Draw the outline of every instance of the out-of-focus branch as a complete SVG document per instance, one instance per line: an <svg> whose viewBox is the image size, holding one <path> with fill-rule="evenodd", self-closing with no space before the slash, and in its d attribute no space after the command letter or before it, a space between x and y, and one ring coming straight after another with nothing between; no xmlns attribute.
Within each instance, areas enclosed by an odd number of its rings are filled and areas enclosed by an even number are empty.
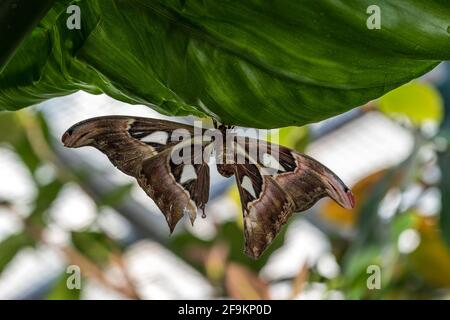
<svg viewBox="0 0 450 320"><path fill-rule="evenodd" d="M63 253L70 264L78 265L83 272L83 275L87 277L97 281L106 287L111 289L124 295L130 299L140 299L140 298L131 281L127 277L125 282L122 286L113 282L107 277L105 275L104 271L79 252L70 247L57 247L56 249ZM117 257L113 260L115 261L120 258ZM121 266L124 268L127 266Z"/></svg>

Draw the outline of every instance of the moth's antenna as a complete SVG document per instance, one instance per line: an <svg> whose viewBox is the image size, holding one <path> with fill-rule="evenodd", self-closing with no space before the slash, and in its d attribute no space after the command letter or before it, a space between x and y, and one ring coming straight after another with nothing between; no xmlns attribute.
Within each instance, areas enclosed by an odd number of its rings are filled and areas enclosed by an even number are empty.
<svg viewBox="0 0 450 320"><path fill-rule="evenodd" d="M216 120L214 118L212 119L214 127L216 130L218 128L218 124Z"/></svg>

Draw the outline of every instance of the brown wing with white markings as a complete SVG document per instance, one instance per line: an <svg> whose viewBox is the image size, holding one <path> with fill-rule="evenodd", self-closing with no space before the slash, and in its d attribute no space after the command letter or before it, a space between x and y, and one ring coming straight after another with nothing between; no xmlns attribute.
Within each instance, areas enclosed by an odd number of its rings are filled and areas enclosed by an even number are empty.
<svg viewBox="0 0 450 320"><path fill-rule="evenodd" d="M66 131L61 140L66 147L76 148L84 146L92 146L103 152L116 167L125 173L136 178L139 184L147 194L153 199L165 216L172 233L177 223L184 215L188 215L193 224L197 213L197 208L204 209L209 197L209 166L199 156L208 144L200 139L194 139L194 127L169 121L145 118L120 116L108 116L89 119L76 124ZM173 157L174 153L179 158ZM183 161L173 161L179 159Z"/></svg>
<svg viewBox="0 0 450 320"><path fill-rule="evenodd" d="M218 171L225 176L235 175L239 190L244 218L245 252L253 258L258 258L279 232L282 225L286 223L293 212L307 210L323 197L329 196L342 206L348 208L353 207L354 202L352 193L338 177L330 170L312 158L284 147L253 139L246 139L245 142L237 142L234 152L244 154L246 163L242 164L218 164ZM257 152L249 152L257 147Z"/></svg>

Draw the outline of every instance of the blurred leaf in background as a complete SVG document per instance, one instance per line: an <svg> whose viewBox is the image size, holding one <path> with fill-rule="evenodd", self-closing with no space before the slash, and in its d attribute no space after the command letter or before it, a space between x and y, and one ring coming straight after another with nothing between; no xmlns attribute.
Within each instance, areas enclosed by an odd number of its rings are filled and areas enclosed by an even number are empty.
<svg viewBox="0 0 450 320"><path fill-rule="evenodd" d="M440 152L438 156L438 162L440 167L441 173L441 180L439 186L441 194L442 203L441 212L440 216L439 223L440 228L443 239L449 250L450 250L450 151L447 145L446 150Z"/></svg>
<svg viewBox="0 0 450 320"><path fill-rule="evenodd" d="M225 280L227 291L230 297L234 299L245 300L266 300L270 299L268 288L267 284L255 274L245 267L241 265L235 263L231 263L227 266Z"/></svg>
<svg viewBox="0 0 450 320"><path fill-rule="evenodd" d="M26 247L35 244L30 237L23 233L19 233L10 236L0 242L0 274L4 270L6 266L10 263L17 253Z"/></svg>
<svg viewBox="0 0 450 320"><path fill-rule="evenodd" d="M386 173L386 171L380 171L371 174L359 181L352 187L352 192L357 200L355 208L350 210L343 208L331 199L327 199L320 209L320 215L327 221L338 224L341 227L347 229L353 228L358 219L358 214L361 209L362 204L364 204L372 193L373 189L376 185Z"/></svg>
<svg viewBox="0 0 450 320"><path fill-rule="evenodd" d="M79 300L81 296L81 289L74 288L68 289L67 283L70 279L71 273L63 272L57 279L50 290L48 292L45 299L50 300Z"/></svg>
<svg viewBox="0 0 450 320"><path fill-rule="evenodd" d="M110 238L104 233L92 231L79 231L75 232L72 232L71 237L72 242L75 248L85 256L95 263L101 265L106 265L110 261L112 253L119 253L121 250L118 244L117 244Z"/></svg>
<svg viewBox="0 0 450 320"><path fill-rule="evenodd" d="M115 207L121 204L128 196L134 185L130 183L131 184L125 184L117 187L113 190L108 193L104 196L97 199L96 199L98 207Z"/></svg>
<svg viewBox="0 0 450 320"><path fill-rule="evenodd" d="M388 93L379 99L379 106L380 110L390 116L397 117L402 115L408 117L413 124L419 127L426 122L431 122L436 124L440 123L443 117L443 104L442 99L437 89L431 85L424 82L414 81L394 90Z"/></svg>
<svg viewBox="0 0 450 320"><path fill-rule="evenodd" d="M96 226L97 231L83 230L72 231L68 235L71 240L68 244L55 243L47 238L49 228L55 228L56 223L49 213L54 203L67 183L78 185L83 190L83 177L74 172L70 172L66 166L60 162L52 147L51 138L44 117L38 112L23 111L16 113L0 113L0 124L1 148L6 148L15 152L22 166L28 170L31 185L37 192L26 207L26 212L19 212L18 207L23 207L21 203L16 203L16 199L5 199L2 204L2 208L15 219L21 221L23 227L20 232L10 235L0 241L0 274L4 271L17 255L25 248L49 247L63 255L68 263L83 266L84 273L90 278L130 298L139 298L129 281L123 287L110 281L104 273L107 268L113 264L123 268L121 256L123 252L122 247ZM81 295L81 290L69 290L66 285L67 275L64 271L55 281L48 292L46 298L51 299L79 299ZM129 183L114 189L111 193L101 197L93 199L100 209L117 205L127 197L131 187Z"/></svg>
<svg viewBox="0 0 450 320"><path fill-rule="evenodd" d="M415 225L420 236L420 243L415 251L411 255L412 268L428 281L432 285L444 288L450 288L450 251L445 245L443 241L442 235L439 229L438 224L435 218L425 217L419 217Z"/></svg>

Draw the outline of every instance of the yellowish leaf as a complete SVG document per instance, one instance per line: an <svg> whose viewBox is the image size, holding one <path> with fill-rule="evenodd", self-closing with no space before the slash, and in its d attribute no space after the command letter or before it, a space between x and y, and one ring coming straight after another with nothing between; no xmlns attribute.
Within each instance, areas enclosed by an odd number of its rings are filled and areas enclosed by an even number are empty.
<svg viewBox="0 0 450 320"><path fill-rule="evenodd" d="M226 269L225 285L229 296L234 299L245 300L266 300L270 299L269 294L268 286L266 282L260 278L254 273L247 268L239 264L235 263L229 263Z"/></svg>
<svg viewBox="0 0 450 320"><path fill-rule="evenodd" d="M309 135L308 134L308 129L306 126L300 127L290 126L292 127L286 127L275 130L271 130L267 137L267 141L279 144L295 150L300 152L304 150L308 142Z"/></svg>
<svg viewBox="0 0 450 320"><path fill-rule="evenodd" d="M437 123L441 122L443 115L443 104L442 99L438 91L432 85L417 81L413 81L398 88L388 93L379 99L379 110L392 117L407 116L415 126L419 126L425 122L430 121Z"/></svg>
<svg viewBox="0 0 450 320"><path fill-rule="evenodd" d="M224 275L225 269L226 260L228 255L228 246L223 242L218 242L212 247L208 253L206 258L205 265L206 273L209 279L213 281L218 281L222 279Z"/></svg>
<svg viewBox="0 0 450 320"><path fill-rule="evenodd" d="M450 288L450 253L443 241L443 240L438 227L437 219L433 217L418 217L417 228L420 235L420 243L416 250L411 255L412 264L417 271L422 275L425 280L434 285L441 287Z"/></svg>
<svg viewBox="0 0 450 320"><path fill-rule="evenodd" d="M236 184L229 188L228 195L231 199L237 206L238 210L236 210L236 222L241 229L243 229L243 218L241 208L241 202L238 188Z"/></svg>

